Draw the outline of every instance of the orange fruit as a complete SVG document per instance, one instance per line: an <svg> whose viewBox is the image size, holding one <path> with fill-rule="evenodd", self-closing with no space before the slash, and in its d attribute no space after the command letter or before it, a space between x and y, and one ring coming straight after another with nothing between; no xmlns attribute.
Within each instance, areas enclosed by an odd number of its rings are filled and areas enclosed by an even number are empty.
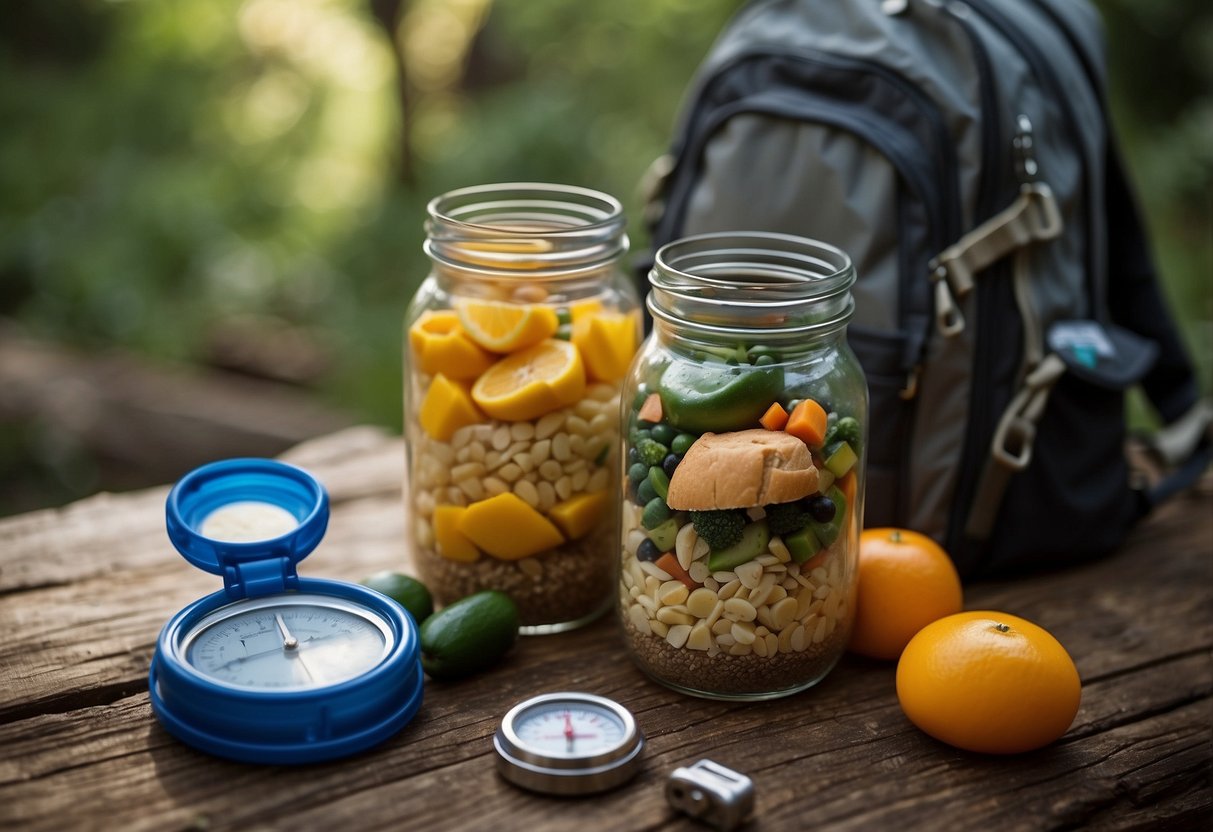
<svg viewBox="0 0 1213 832"><path fill-rule="evenodd" d="M472 341L460 325L457 314L451 310L426 311L409 329L409 344L411 355L418 369L429 375L440 373L451 379L472 379L477 377L495 361L497 357Z"/></svg>
<svg viewBox="0 0 1213 832"><path fill-rule="evenodd" d="M1081 696L1081 682L1073 661L1062 645L1046 630L1026 620L1000 612L976 611L947 616L926 626L909 642L899 661L896 677L897 694L903 711L916 726L937 739L966 750L995 754L1014 754L1039 748L1063 736L1077 714Z"/></svg>
<svg viewBox="0 0 1213 832"><path fill-rule="evenodd" d="M556 313L551 307L539 304L520 304L489 300L463 300L456 306L459 321L471 339L485 349L498 353L510 353L536 344L552 336L556 331L559 324Z"/></svg>
<svg viewBox="0 0 1213 832"><path fill-rule="evenodd" d="M490 417L505 421L523 421L536 418L546 413L575 403L584 397L586 389L586 373L578 350L570 342L548 339L528 348L504 357L478 378L471 391L472 399Z"/></svg>
<svg viewBox="0 0 1213 832"><path fill-rule="evenodd" d="M961 583L957 572L946 552L928 536L913 531L888 528L875 528L862 531L860 539L855 620L848 647L852 651L875 659L895 660L909 641L920 629L935 620L960 611L963 604Z"/></svg>

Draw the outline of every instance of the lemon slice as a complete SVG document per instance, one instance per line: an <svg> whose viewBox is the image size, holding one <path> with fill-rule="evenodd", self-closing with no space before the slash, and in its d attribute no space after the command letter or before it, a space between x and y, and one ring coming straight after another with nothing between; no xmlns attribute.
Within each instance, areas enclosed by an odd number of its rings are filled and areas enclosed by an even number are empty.
<svg viewBox="0 0 1213 832"><path fill-rule="evenodd" d="M480 346L497 353L511 353L534 345L552 336L557 330L559 323L555 311L548 306L537 304L518 304L487 300L466 300L459 303L457 309L459 320L468 336Z"/></svg>
<svg viewBox="0 0 1213 832"><path fill-rule="evenodd" d="M574 404L585 396L586 374L579 350L569 342L548 338L533 346L504 357L480 376L471 390L473 401L490 417L505 421L522 421L534 419L551 411Z"/></svg>

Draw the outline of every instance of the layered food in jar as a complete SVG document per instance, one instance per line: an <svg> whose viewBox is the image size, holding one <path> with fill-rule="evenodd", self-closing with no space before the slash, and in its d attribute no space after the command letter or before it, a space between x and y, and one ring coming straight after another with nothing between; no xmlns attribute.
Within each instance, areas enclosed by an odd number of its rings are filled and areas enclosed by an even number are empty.
<svg viewBox="0 0 1213 832"><path fill-rule="evenodd" d="M655 364L638 385L632 401L625 446L619 609L631 652L642 669L663 683L686 692L722 698L763 698L801 689L821 679L843 653L852 618L864 415L831 403L829 385L800 379L775 351L760 345L740 345ZM817 394L796 395L807 387Z"/></svg>
<svg viewBox="0 0 1213 832"><path fill-rule="evenodd" d="M424 581L446 603L481 589L505 590L516 601L524 628L583 621L609 607L613 577L614 499L618 492L619 390L641 335L638 313L592 297L570 302L547 298L534 302L455 297L448 308L427 308L409 325L408 338L410 372L406 421L410 451L410 487L415 558Z"/></svg>

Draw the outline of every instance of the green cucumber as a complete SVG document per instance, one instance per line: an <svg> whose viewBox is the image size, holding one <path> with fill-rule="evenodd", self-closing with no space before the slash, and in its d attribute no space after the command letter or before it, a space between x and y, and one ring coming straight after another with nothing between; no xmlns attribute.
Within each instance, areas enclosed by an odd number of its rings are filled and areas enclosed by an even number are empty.
<svg viewBox="0 0 1213 832"><path fill-rule="evenodd" d="M836 478L840 478L850 471L859 459L848 442L842 440L837 446L827 457L824 464L827 470L834 474Z"/></svg>
<svg viewBox="0 0 1213 832"><path fill-rule="evenodd" d="M795 563L803 564L815 555L821 550L822 544L810 528L806 527L782 538Z"/></svg>
<svg viewBox="0 0 1213 832"><path fill-rule="evenodd" d="M672 517L647 532L648 539L662 552L667 552L675 549L676 538L680 527L676 518Z"/></svg>
<svg viewBox="0 0 1213 832"><path fill-rule="evenodd" d="M732 546L709 553L708 566L712 572L731 570L740 565L750 561L767 551L770 535L767 524L761 520L747 525L743 530L741 540Z"/></svg>

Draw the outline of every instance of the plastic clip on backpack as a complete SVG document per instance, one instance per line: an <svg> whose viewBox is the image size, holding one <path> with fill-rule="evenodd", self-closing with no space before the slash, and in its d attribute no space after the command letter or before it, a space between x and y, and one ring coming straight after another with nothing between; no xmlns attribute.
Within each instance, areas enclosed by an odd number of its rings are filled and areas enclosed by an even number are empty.
<svg viewBox="0 0 1213 832"><path fill-rule="evenodd" d="M748 4L725 29L694 80L671 153L657 162L648 217L656 246L682 236L725 230L775 230L829 241L851 254L860 278L854 290L857 312L848 335L870 381L871 417L866 525L908 525L942 541L965 576L1069 563L1111 550L1152 503L1150 496L1133 490L1125 455L1124 392L1140 382L1166 424L1198 411L1195 375L1160 293L1139 218L1110 136L1105 99L1102 36L1097 13L1081 0L849 0L762 0ZM1189 417L1187 455L1207 429L1206 413ZM1186 471L1193 480L1208 459L1208 448Z"/></svg>

